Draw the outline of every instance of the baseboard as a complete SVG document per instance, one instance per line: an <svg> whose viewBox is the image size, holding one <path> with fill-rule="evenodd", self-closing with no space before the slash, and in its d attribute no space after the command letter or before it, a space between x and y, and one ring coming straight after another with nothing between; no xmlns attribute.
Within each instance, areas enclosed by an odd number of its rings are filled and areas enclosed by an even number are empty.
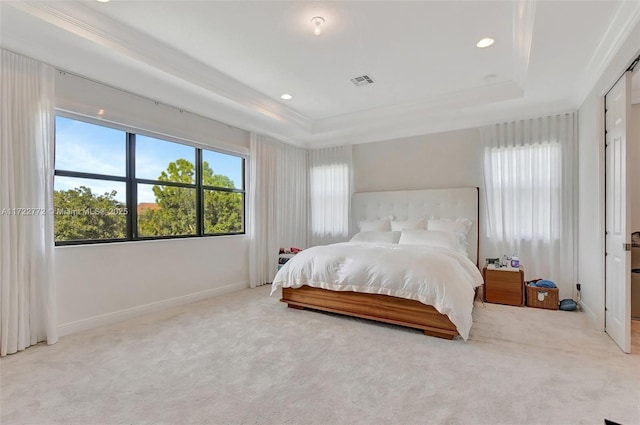
<svg viewBox="0 0 640 425"><path fill-rule="evenodd" d="M582 311L585 312L592 322L596 327L598 330L602 330L602 325L599 321L598 316L582 301L580 301L579 304Z"/></svg>
<svg viewBox="0 0 640 425"><path fill-rule="evenodd" d="M247 283L243 282L210 289L165 300L134 307L125 309L64 324L58 325L58 334L60 337L82 331L126 320L132 318L178 306L187 304L217 296L246 289L250 286Z"/></svg>

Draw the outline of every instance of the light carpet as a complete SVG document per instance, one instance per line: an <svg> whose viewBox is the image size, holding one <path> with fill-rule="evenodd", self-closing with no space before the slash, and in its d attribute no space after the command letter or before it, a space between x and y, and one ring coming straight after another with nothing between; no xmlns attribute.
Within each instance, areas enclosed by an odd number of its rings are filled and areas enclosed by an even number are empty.
<svg viewBox="0 0 640 425"><path fill-rule="evenodd" d="M625 424L640 424L640 356L623 354L606 335L592 330L584 313L552 311L477 303L470 340L449 341L425 336L419 331L324 313L289 309L269 294L269 286L235 293L62 338L55 346L40 345L0 360L1 424L603 424L604 417Z"/></svg>

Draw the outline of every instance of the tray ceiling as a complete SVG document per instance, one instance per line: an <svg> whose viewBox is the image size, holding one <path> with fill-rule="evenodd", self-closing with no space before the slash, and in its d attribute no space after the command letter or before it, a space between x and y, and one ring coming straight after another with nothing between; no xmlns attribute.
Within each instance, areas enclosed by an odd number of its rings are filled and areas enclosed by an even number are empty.
<svg viewBox="0 0 640 425"><path fill-rule="evenodd" d="M47 62L62 69L249 130L260 132L295 144L312 147L381 140L480 125L495 121L577 109L613 53L640 18L640 2L594 1L524 1L324 2L164 1L113 1L109 2L0 2L0 46ZM372 76L376 83L358 88L349 79L365 74ZM315 15L326 18L320 37L313 34L311 20ZM477 49L476 42L487 35L497 40L492 47ZM291 93L293 100L280 100L282 93Z"/></svg>

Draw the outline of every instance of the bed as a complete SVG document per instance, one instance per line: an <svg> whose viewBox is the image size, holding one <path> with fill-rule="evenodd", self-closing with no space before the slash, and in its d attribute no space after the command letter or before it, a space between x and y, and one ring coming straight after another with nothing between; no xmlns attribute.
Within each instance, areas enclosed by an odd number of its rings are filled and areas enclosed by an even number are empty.
<svg viewBox="0 0 640 425"><path fill-rule="evenodd" d="M449 247L412 245L408 238L404 244L361 242L350 242L310 248L297 255L279 271L273 281L272 294L282 287L281 301L296 309L312 309L342 314L420 329L427 335L450 339L458 335L467 340L471 324L471 316L476 288L483 283L478 268L478 188L456 188L354 193L352 199L352 229L365 222L377 223L382 218L391 218L402 225L428 216L452 221L463 218L471 222L464 237L466 252ZM405 229L400 232L402 239L411 236L411 230ZM416 234L427 232L417 230Z"/></svg>

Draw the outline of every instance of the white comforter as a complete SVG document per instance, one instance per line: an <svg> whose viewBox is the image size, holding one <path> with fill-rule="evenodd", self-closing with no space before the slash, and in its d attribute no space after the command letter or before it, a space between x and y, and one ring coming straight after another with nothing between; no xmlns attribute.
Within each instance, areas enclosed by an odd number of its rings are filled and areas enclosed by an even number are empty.
<svg viewBox="0 0 640 425"><path fill-rule="evenodd" d="M347 242L310 248L299 253L289 261L279 270L274 279L271 294L281 287L297 288L306 285L313 287L339 291L350 291L381 294L416 300L434 307L439 312L446 315L456 327L459 334L467 340L472 323L472 312L475 288L483 284L482 277L476 266L464 255L454 250L429 246Z"/></svg>

